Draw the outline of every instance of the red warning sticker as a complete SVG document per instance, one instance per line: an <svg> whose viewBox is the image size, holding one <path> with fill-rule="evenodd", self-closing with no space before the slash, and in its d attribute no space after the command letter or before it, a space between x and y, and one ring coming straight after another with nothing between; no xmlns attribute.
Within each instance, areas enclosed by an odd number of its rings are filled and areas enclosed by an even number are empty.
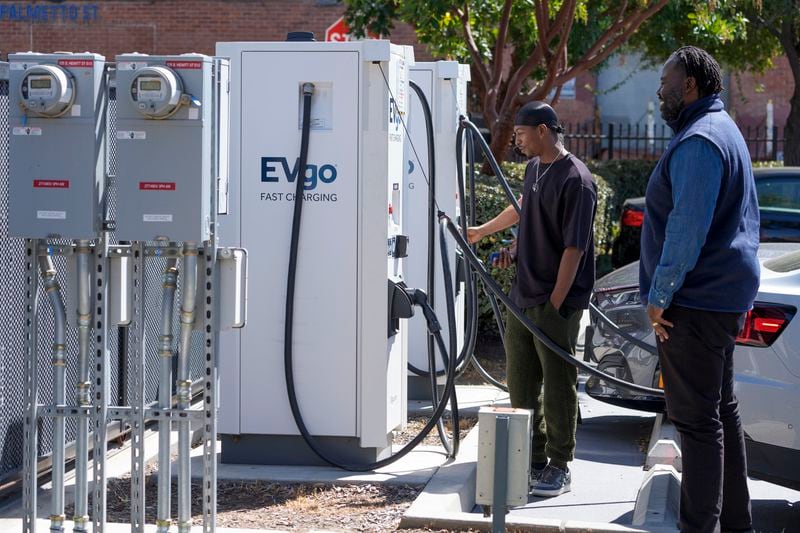
<svg viewBox="0 0 800 533"><path fill-rule="evenodd" d="M58 65L63 67L82 68L93 68L94 64L94 60L90 59L58 59Z"/></svg>
<svg viewBox="0 0 800 533"><path fill-rule="evenodd" d="M175 69L202 69L202 61L178 61L175 60L171 61L167 61L166 64L169 67Z"/></svg>
<svg viewBox="0 0 800 533"><path fill-rule="evenodd" d="M70 184L69 180L34 180L33 184L34 188L53 188L62 189L69 188Z"/></svg>
<svg viewBox="0 0 800 533"><path fill-rule="evenodd" d="M139 182L139 190L167 191L172 191L176 190L176 182Z"/></svg>

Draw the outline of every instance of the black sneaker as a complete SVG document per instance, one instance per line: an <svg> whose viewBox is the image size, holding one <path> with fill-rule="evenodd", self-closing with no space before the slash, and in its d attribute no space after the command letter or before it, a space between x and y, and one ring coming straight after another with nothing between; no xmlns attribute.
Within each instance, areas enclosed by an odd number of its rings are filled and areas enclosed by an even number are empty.
<svg viewBox="0 0 800 533"><path fill-rule="evenodd" d="M541 468L537 468L536 465L531 465L529 485L531 491L539 482L543 474L547 467L548 463L543 463L543 467L542 465Z"/></svg>
<svg viewBox="0 0 800 533"><path fill-rule="evenodd" d="M545 470L541 475L539 482L532 489L531 494L535 496L548 497L553 497L571 491L571 472L567 469L566 471L552 465L548 465Z"/></svg>

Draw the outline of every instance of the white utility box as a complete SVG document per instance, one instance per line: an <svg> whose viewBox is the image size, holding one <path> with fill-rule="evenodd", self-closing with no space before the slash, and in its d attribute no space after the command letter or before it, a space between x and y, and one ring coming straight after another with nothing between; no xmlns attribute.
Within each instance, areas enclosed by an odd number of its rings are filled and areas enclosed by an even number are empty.
<svg viewBox="0 0 800 533"><path fill-rule="evenodd" d="M433 292L428 295L443 329L442 334L445 345L449 347L449 329L447 325L447 304L440 251L439 227L435 209L430 214L429 203L429 171L426 123L420 99L412 92L405 150L406 164L406 179L404 191L404 215L407 231L414 253L409 256L404 270L407 285L427 290L428 284L428 251L429 245L428 222L432 215L434 220L433 247L434 261ZM424 93L431 109L435 147L435 195L438 207L457 222L460 213L457 178L458 164L462 165L466 179L466 145L461 161L457 161L455 150L460 116L467 116L467 86L470 79L470 67L453 61L417 62L411 69L411 79ZM408 346L409 364L420 370L428 372L428 329L421 313L409 321ZM460 354L464 344L465 282L457 280L459 260L456 253L455 240L448 233L447 242L456 298L457 347ZM430 379L409 371L409 396L413 399L430 399ZM445 369L442 355L436 350L437 371ZM437 382L443 387L447 377L442 374Z"/></svg>
<svg viewBox="0 0 800 533"><path fill-rule="evenodd" d="M217 43L217 54L231 58L231 144L229 206L234 216L219 216L220 245L247 248L249 255L248 328L221 333L221 379L220 431L223 435L222 462L244 463L307 464L319 462L302 441L290 410L284 373L284 334L286 289L296 180L305 178L295 297L293 363L298 403L308 429L331 454L344 461L371 461L389 454L392 430L406 423L406 334L404 321L389 324L387 280L402 281L402 253L395 253L395 244L403 238L403 177L404 119L409 104L408 69L413 63L413 49L378 40L347 43L283 42ZM307 176L298 176L303 104L302 85L313 83Z"/></svg>
<svg viewBox="0 0 800 533"><path fill-rule="evenodd" d="M497 407L482 407L479 411L479 443L476 488L476 505L493 505L495 461L496 420L499 416L509 417L508 432L508 460L506 502L507 506L518 506L527 504L530 487L531 433L531 410Z"/></svg>

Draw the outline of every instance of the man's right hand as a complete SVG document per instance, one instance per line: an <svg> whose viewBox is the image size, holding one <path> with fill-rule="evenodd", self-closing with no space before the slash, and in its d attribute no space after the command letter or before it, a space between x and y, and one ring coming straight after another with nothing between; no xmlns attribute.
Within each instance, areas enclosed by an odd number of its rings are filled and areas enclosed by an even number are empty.
<svg viewBox="0 0 800 533"><path fill-rule="evenodd" d="M467 239L470 244L473 244L479 241L485 237L480 227L467 227Z"/></svg>
<svg viewBox="0 0 800 533"><path fill-rule="evenodd" d="M499 251L499 256L493 259L491 266L498 268L507 268L511 266L514 262L514 258L511 252L508 248L501 248Z"/></svg>

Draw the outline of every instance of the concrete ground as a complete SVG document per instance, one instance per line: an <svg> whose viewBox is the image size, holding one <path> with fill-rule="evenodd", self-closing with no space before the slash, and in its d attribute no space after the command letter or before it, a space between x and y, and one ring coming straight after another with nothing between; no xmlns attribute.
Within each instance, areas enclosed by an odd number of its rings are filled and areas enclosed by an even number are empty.
<svg viewBox="0 0 800 533"><path fill-rule="evenodd" d="M654 416L608 405L590 398L581 392L579 398L584 422L578 429L578 449L572 466L572 492L551 499L530 498L527 505L511 509L505 520L509 527L537 531L564 531L625 532L641 531L630 526L638 490L644 477L644 440L649 436ZM356 474L326 467L299 467L220 465L219 479L257 479L288 482L389 483L427 484L424 491L407 512L403 522L404 526L458 529L462 528L487 529L491 522L474 503L478 432L473 430L462 442L461 453L455 461L448 461L440 447L420 447L398 462L374 473ZM761 481L750 480L756 531L800 532L800 493ZM491 387L470 387L458 388L461 411L473 415L483 405L508 403L507 395ZM0 532L21 532L21 506L19 501L0 507ZM108 473L110 477L126 474L130 466L130 453L121 448L108 460ZM50 488L47 484L40 489L39 517L47 517ZM409 414L421 414L431 410L423 401L409 404ZM147 438L148 457L154 455L158 437L154 433ZM131 530L129 525L119 524L107 528L111 533ZM73 481L68 476L67 501L71 499ZM48 531L48 523L40 520L39 531ZM223 533L245 533L245 530L221 529ZM199 458L193 460L193 472L199 472Z"/></svg>
<svg viewBox="0 0 800 533"><path fill-rule="evenodd" d="M578 425L576 458L570 466L572 476L572 491L554 498L531 497L527 505L512 509L511 516L565 520L574 519L590 522L630 525L637 494L643 478L643 466L646 454L644 444L649 437L655 415L613 406L597 401L582 392L578 396L584 423Z"/></svg>

